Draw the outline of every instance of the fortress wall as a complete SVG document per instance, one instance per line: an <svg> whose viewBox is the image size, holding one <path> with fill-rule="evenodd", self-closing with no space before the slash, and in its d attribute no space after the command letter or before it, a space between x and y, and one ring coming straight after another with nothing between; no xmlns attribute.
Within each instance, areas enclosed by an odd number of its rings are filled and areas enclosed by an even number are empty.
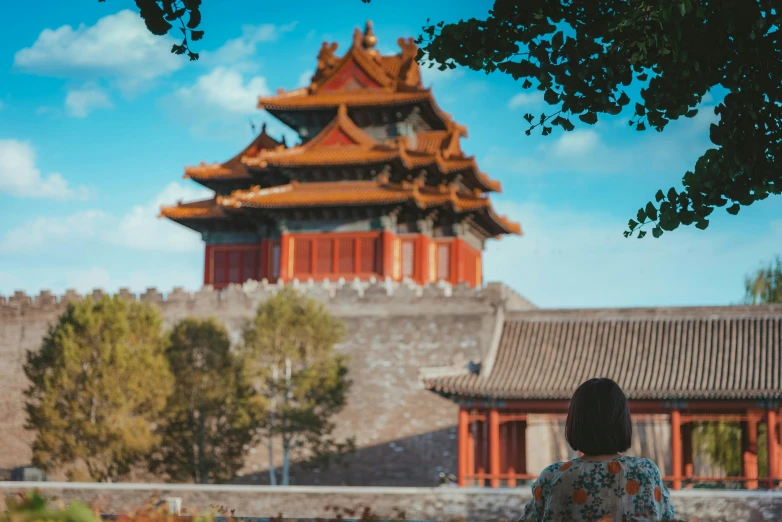
<svg viewBox="0 0 782 522"><path fill-rule="evenodd" d="M456 406L423 389L417 374L420 367L440 366L480 359L488 346L494 326L495 308L501 306L516 310L533 306L502 284L490 284L480 290L442 285L424 287L379 281L363 283L293 283L308 296L323 301L331 313L344 321L348 331L345 341L336 348L350 356L350 376L354 383L348 404L337 420L339 436L355 436L358 450L348 461L348 468L316 472L293 467L292 482L302 484L393 485L434 485L439 472L456 473ZM26 351L37 349L48 330L71 300L83 298L72 291L57 297L45 291L33 298L17 291L12 297L0 297L0 436L0 469L30 464L32 434L24 430L23 390L27 385L22 369ZM243 325L259 304L280 289L275 285L254 282L217 292L208 287L192 294L177 288L165 296L153 288L138 296L120 290L123 298L152 302L161 309L166 328L185 317L215 317L225 324L234 340L239 341ZM251 449L242 481L261 485L268 480L266 447Z"/></svg>

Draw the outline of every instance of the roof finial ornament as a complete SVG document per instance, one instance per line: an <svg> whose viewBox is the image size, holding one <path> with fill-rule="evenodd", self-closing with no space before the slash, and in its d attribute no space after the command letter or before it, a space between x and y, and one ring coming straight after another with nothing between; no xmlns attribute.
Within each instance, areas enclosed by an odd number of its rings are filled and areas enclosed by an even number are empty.
<svg viewBox="0 0 782 522"><path fill-rule="evenodd" d="M378 53L374 48L377 43L377 38L374 33L372 20L367 20L366 24L362 42L365 49L373 53Z"/></svg>

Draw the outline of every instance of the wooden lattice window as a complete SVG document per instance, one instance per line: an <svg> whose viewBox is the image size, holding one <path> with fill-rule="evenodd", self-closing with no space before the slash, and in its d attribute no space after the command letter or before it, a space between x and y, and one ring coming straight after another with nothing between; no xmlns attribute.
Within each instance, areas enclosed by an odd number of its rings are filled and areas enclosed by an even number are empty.
<svg viewBox="0 0 782 522"><path fill-rule="evenodd" d="M312 240L306 239L296 238L294 242L294 275L307 275L312 273L312 260L311 256Z"/></svg>
<svg viewBox="0 0 782 522"><path fill-rule="evenodd" d="M258 279L259 272L260 250L254 247L241 246L235 247L225 246L227 247L215 247L212 256L212 283L218 287L233 283L240 284L250 279Z"/></svg>
<svg viewBox="0 0 782 522"><path fill-rule="evenodd" d="M376 254L377 248L377 238L364 238L360 240L360 273L372 273L376 272L376 268L377 258Z"/></svg>
<svg viewBox="0 0 782 522"><path fill-rule="evenodd" d="M436 257L437 267L437 280L450 280L450 253L451 245L449 244L441 243L437 245L437 253Z"/></svg>
<svg viewBox="0 0 782 522"><path fill-rule="evenodd" d="M222 251L215 251L213 254L213 283L217 285L224 284L227 282L226 277L226 252Z"/></svg>
<svg viewBox="0 0 782 522"><path fill-rule="evenodd" d="M355 272L355 243L354 239L340 239L338 242L338 273L343 274L350 274Z"/></svg>
<svg viewBox="0 0 782 522"><path fill-rule="evenodd" d="M331 274L333 271L333 240L329 239L322 239L316 241L316 273L323 274Z"/></svg>
<svg viewBox="0 0 782 522"><path fill-rule="evenodd" d="M413 279L415 274L415 242L412 240L402 241L401 258L401 274L403 278Z"/></svg>

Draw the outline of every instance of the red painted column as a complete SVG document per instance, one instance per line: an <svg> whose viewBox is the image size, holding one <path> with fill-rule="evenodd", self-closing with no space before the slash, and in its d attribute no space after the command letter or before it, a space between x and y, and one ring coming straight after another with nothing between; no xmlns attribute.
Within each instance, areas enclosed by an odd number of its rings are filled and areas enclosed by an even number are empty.
<svg viewBox="0 0 782 522"><path fill-rule="evenodd" d="M464 487L466 484L466 477L469 471L468 469L469 457L469 412L464 408L460 408L459 414L457 439L458 447L458 471L457 478L459 487Z"/></svg>
<svg viewBox="0 0 782 522"><path fill-rule="evenodd" d="M758 434L757 426L758 426L757 418L752 414L746 422L742 422L742 476L748 478L757 479L758 475L758 461L757 454L758 448L757 444ZM753 490L758 488L758 480L752 480L744 483L747 490Z"/></svg>
<svg viewBox="0 0 782 522"><path fill-rule="evenodd" d="M393 278L394 261L394 234L388 230L383 230L381 234L381 254L382 258L381 267L381 276L385 278L386 277Z"/></svg>
<svg viewBox="0 0 782 522"><path fill-rule="evenodd" d="M451 259L450 276L450 283L455 286L462 280L461 268L462 250L462 239L456 238L450 243L450 255Z"/></svg>
<svg viewBox="0 0 782 522"><path fill-rule="evenodd" d="M430 252L431 238L425 234L420 234L418 237L418 242L417 249L420 253L418 261L418 273L417 282L422 285L425 285L430 282Z"/></svg>
<svg viewBox="0 0 782 522"><path fill-rule="evenodd" d="M285 232L281 233L280 251L279 280L286 282L292 279L292 270L290 270L292 263L294 253L292 251L292 239L289 233Z"/></svg>
<svg viewBox="0 0 782 522"><path fill-rule="evenodd" d="M495 406L489 413L489 473L491 477L490 482L492 488L498 488L500 484L499 474L500 476L500 425L499 412Z"/></svg>
<svg viewBox="0 0 782 522"><path fill-rule="evenodd" d="M671 434L671 442L672 456L671 460L672 466L673 485L672 490L681 490L682 461L681 414L678 409L673 409L670 414Z"/></svg>
<svg viewBox="0 0 782 522"><path fill-rule="evenodd" d="M769 407L766 412L767 434L767 449L768 455L767 459L768 465L768 483L769 489L774 489L775 484L773 480L777 478L777 453L778 447L777 432L778 428L777 423L777 415L775 410Z"/></svg>
<svg viewBox="0 0 782 522"><path fill-rule="evenodd" d="M212 245L205 245L205 252L204 273L203 284L206 285L212 284L212 270L211 266L212 258Z"/></svg>

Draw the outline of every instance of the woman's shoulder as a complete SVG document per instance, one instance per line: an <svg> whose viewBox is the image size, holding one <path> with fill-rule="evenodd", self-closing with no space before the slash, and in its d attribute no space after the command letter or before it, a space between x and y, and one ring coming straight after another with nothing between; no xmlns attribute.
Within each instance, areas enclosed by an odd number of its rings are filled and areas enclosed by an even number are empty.
<svg viewBox="0 0 782 522"><path fill-rule="evenodd" d="M648 458L628 456L623 456L620 460L625 466L630 467L638 471L641 471L658 477L661 475L658 467L656 463Z"/></svg>
<svg viewBox="0 0 782 522"><path fill-rule="evenodd" d="M569 461L561 461L555 462L546 467L541 473L540 476L548 476L552 475L566 471L572 467L574 463L574 459Z"/></svg>

